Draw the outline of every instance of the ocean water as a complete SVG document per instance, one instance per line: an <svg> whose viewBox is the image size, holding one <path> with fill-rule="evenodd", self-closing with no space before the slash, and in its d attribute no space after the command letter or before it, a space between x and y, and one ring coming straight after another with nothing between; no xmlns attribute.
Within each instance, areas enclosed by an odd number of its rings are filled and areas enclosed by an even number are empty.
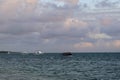
<svg viewBox="0 0 120 80"><path fill-rule="evenodd" d="M6 54L1 53L0 56L0 80L120 80L120 54L118 53L75 53L71 56L63 56L60 54L54 54L56 53L38 55L30 54Z"/></svg>

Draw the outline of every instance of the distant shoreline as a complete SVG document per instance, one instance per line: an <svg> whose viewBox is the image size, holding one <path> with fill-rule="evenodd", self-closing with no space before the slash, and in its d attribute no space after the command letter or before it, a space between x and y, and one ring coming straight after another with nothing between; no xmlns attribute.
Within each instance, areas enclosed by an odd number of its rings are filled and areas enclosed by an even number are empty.
<svg viewBox="0 0 120 80"><path fill-rule="evenodd" d="M0 51L0 53L10 53L8 52L13 53L20 53L22 52L18 52L10 51Z"/></svg>
<svg viewBox="0 0 120 80"><path fill-rule="evenodd" d="M120 53L120 52L70 52L74 54L75 53ZM13 53L22 53L24 52L20 52L10 51L0 51L0 53L10 53L8 52ZM63 52L45 52L48 53L65 53ZM34 53L32 52L27 52L30 53Z"/></svg>

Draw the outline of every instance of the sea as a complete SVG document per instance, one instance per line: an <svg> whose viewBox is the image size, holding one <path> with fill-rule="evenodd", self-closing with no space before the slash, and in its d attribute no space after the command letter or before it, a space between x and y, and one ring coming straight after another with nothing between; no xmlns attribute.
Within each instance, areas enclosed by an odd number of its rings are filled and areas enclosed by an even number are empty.
<svg viewBox="0 0 120 80"><path fill-rule="evenodd" d="M72 53L72 55L70 56L65 56L59 53L47 53L38 55L32 54L24 54L16 53L12 54L0 53L0 80L120 80L120 53Z"/></svg>

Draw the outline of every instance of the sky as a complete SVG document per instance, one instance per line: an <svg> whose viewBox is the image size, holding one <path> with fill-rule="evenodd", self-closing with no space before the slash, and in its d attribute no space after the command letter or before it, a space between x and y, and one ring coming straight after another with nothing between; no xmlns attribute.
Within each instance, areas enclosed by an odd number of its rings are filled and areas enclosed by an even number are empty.
<svg viewBox="0 0 120 80"><path fill-rule="evenodd" d="M67 51L76 52L119 52L120 50L120 0L0 0L0 50L21 51L33 51L40 50L44 52L63 52Z"/></svg>

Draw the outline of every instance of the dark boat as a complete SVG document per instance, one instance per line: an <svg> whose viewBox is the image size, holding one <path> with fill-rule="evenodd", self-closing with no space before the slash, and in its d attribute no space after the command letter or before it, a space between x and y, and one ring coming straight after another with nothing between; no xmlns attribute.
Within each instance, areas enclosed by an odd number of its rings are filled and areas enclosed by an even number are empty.
<svg viewBox="0 0 120 80"><path fill-rule="evenodd" d="M61 54L64 56L71 56L73 54L70 52L65 52Z"/></svg>

